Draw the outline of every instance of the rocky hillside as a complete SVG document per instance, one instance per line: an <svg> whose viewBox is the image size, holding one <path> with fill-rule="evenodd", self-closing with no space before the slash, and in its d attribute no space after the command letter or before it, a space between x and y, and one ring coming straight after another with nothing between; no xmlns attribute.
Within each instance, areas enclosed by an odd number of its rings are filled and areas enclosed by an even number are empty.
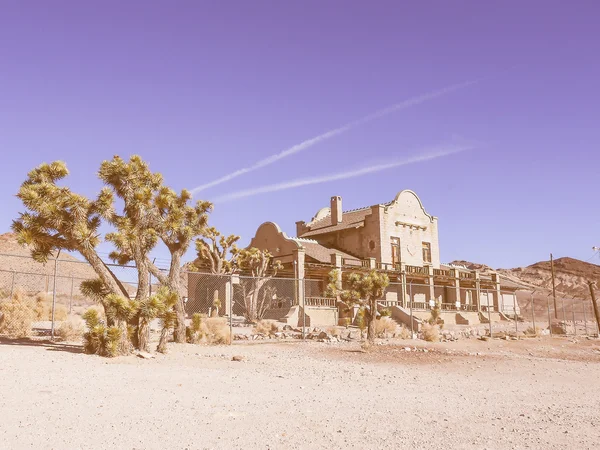
<svg viewBox="0 0 600 450"><path fill-rule="evenodd" d="M584 296L589 296L588 281L596 281L600 286L600 266L572 258L565 257L554 260L556 285L557 292L570 296ZM552 290L552 283L551 266L550 261L542 261L529 266L509 269L496 269L503 276L513 281L548 290ZM452 264L463 266L473 270L479 270L485 273L493 270L488 266L481 264L464 261L454 261Z"/></svg>

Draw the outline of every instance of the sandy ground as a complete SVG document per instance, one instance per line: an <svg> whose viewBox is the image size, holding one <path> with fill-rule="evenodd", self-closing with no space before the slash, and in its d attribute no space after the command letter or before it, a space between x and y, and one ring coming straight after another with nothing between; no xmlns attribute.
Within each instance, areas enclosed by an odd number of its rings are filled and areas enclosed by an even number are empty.
<svg viewBox="0 0 600 450"><path fill-rule="evenodd" d="M389 342L363 354L358 343L329 344L313 342L277 343L243 343L224 348L173 344L168 355L145 360L133 356L110 360L82 354L78 346L0 340L0 449L94 449L111 448L134 449L208 449L402 448L513 449L528 448L596 448L600 426L600 341L548 337L518 341L486 341L470 340L428 345L420 341ZM403 350L407 346L429 349L427 353ZM244 362L232 362L233 355L243 355Z"/></svg>

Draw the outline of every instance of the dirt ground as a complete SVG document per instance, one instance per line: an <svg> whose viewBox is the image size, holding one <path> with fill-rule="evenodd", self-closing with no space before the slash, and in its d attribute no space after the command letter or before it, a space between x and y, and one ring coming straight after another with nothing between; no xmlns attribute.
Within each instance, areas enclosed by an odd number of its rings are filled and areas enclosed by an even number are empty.
<svg viewBox="0 0 600 450"><path fill-rule="evenodd" d="M0 340L0 447L8 449L107 449L206 449L433 448L480 449L562 448L595 449L600 425L600 340L547 337L515 341L493 340L485 342L473 339L431 345L420 341L396 341L374 347L367 353L361 352L359 343L330 344L313 342L275 343L263 342L217 347L172 344L168 355L146 360L131 356L111 360L82 354L80 347L42 342ZM244 357L242 362L231 361L236 354Z"/></svg>

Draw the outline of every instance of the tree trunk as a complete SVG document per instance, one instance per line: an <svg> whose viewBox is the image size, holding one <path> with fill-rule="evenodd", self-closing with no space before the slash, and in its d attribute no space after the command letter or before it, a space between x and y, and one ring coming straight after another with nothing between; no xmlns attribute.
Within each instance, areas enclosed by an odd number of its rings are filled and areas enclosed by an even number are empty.
<svg viewBox="0 0 600 450"><path fill-rule="evenodd" d="M172 291L177 293L178 298L175 307L176 316L177 318L175 328L173 333L175 342L180 343L186 343L186 338L185 307L183 299L180 294L181 255L182 257L181 251L176 251L171 254L171 262L168 279L168 286Z"/></svg>
<svg viewBox="0 0 600 450"><path fill-rule="evenodd" d="M371 299L369 302L370 305L368 315L368 322L367 339L369 343L373 344L375 340L376 315L376 307L377 303L376 299Z"/></svg>
<svg viewBox="0 0 600 450"><path fill-rule="evenodd" d="M161 353L167 353L167 341L169 329L165 327L163 327L162 331L161 329L161 334L158 346L157 347L157 351Z"/></svg>
<svg viewBox="0 0 600 450"><path fill-rule="evenodd" d="M141 318L139 323L138 330L138 349L145 352L149 352L149 323L145 318Z"/></svg>
<svg viewBox="0 0 600 450"><path fill-rule="evenodd" d="M147 299L149 295L149 285L150 281L149 274L149 268L145 256L138 259L140 260L135 262L138 270L138 285L136 295L136 301L141 302ZM149 341L148 337L149 327L149 318L141 318L138 312L131 320L130 325L137 327L136 342L133 342L134 346L145 352L149 352Z"/></svg>
<svg viewBox="0 0 600 450"><path fill-rule="evenodd" d="M86 260L92 267L93 269L104 284L113 294L125 296L127 299L129 296L127 290L106 265L93 249L91 250L82 248L78 250Z"/></svg>

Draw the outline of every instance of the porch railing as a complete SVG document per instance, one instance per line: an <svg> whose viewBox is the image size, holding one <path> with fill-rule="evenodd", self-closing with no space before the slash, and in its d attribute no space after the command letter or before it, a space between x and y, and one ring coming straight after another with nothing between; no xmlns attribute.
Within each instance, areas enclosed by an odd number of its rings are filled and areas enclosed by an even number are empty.
<svg viewBox="0 0 600 450"><path fill-rule="evenodd" d="M306 297L305 302L305 306L322 307L331 307L333 308L337 306L337 299L333 298L325 297Z"/></svg>
<svg viewBox="0 0 600 450"><path fill-rule="evenodd" d="M349 258L342 258L342 266L349 267L357 267L368 268L369 266L369 262L368 260L364 260Z"/></svg>
<svg viewBox="0 0 600 450"><path fill-rule="evenodd" d="M427 275L428 276L430 272L429 270L429 266L425 266L421 267L417 266L406 265L406 272L409 274L423 275Z"/></svg>

